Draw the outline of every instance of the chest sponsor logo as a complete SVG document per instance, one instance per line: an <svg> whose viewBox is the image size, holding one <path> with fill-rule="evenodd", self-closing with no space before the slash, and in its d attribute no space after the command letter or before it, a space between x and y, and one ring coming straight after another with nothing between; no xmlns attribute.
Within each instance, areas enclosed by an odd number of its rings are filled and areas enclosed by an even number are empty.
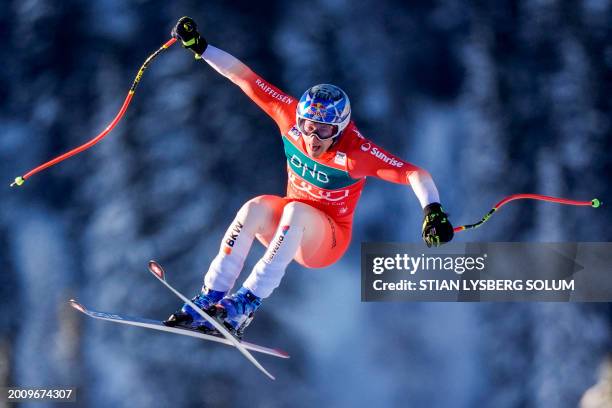
<svg viewBox="0 0 612 408"><path fill-rule="evenodd" d="M361 150L365 152L369 151L371 148L371 144L369 143L365 143L361 145Z"/></svg>
<svg viewBox="0 0 612 408"><path fill-rule="evenodd" d="M347 157L345 153L338 151L334 159L334 163L345 166L346 164Z"/></svg>
<svg viewBox="0 0 612 408"><path fill-rule="evenodd" d="M345 152L345 159L342 158L342 154L338 156L333 155L324 162L316 161L300 149L287 133L283 137L284 148L287 161L287 166L290 171L309 183L326 190L332 190L343 189L360 181L360 179L353 179L348 173L347 168L334 167L334 159L337 159L336 163L348 162L348 156Z"/></svg>
<svg viewBox="0 0 612 408"><path fill-rule="evenodd" d="M339 202L345 199L349 196L349 189L335 190L323 190L299 178L291 172L288 173L290 183L294 189L302 193L305 197L308 196L317 200L333 202Z"/></svg>
<svg viewBox="0 0 612 408"><path fill-rule="evenodd" d="M329 183L329 179L328 175L324 172L317 169L317 163L311 163L312 168L309 168L308 163L303 163L301 159L295 154L293 154L290 160L291 164L298 174L299 174L303 177L309 176L318 181L322 183Z"/></svg>

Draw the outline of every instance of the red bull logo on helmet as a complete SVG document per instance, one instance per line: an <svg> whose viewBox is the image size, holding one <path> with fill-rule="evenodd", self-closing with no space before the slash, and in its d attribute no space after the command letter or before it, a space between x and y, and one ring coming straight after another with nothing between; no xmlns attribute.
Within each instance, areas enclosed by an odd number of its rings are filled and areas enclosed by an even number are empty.
<svg viewBox="0 0 612 408"><path fill-rule="evenodd" d="M312 119L315 120L325 120L325 118L327 114L326 110L326 106L322 103L318 102L315 102L310 105L307 112L308 115L312 115Z"/></svg>

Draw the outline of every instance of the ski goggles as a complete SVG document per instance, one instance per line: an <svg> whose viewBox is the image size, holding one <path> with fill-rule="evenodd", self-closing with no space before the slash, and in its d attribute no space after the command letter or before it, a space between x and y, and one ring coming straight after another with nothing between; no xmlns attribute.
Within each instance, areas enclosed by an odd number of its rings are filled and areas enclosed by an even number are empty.
<svg viewBox="0 0 612 408"><path fill-rule="evenodd" d="M306 124L306 119L300 117L297 124L300 131L303 135L316 137L319 141L323 141L333 139L339 135L338 126L318 122L310 120Z"/></svg>

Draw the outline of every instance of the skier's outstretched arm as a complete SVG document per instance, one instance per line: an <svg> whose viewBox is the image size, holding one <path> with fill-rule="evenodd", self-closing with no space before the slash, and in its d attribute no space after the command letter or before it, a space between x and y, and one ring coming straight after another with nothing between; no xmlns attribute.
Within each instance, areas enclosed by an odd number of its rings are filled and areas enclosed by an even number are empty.
<svg viewBox="0 0 612 408"><path fill-rule="evenodd" d="M439 194L435 184L429 172L411 163L405 161L390 153L367 139L360 139L361 144L349 158L349 170L351 177L357 178L366 177L376 177L394 183L402 184L411 186L423 209L428 205L440 201Z"/></svg>
<svg viewBox="0 0 612 408"><path fill-rule="evenodd" d="M422 237L428 246L436 246L451 240L454 234L452 226L440 203L440 197L436 186L429 172L411 163L407 162L388 152L366 139L360 139L361 144L349 160L349 172L351 176L357 178L371 176L395 183L402 184L410 184L424 211L424 217L422 229Z"/></svg>
<svg viewBox="0 0 612 408"><path fill-rule="evenodd" d="M276 121L292 122L294 119L296 100L260 77L238 59L228 53L213 46L209 45L202 56L205 61L218 72L229 79L241 88L246 95L250 98L263 110Z"/></svg>
<svg viewBox="0 0 612 408"><path fill-rule="evenodd" d="M247 66L238 59L226 52L207 43L205 39L198 33L196 23L190 17L182 17L172 31L172 35L181 40L184 46L195 53L197 59L202 59L218 72L240 87L246 95L250 98L277 123L282 132L286 131L293 124L297 101L293 98L269 83L255 73Z"/></svg>

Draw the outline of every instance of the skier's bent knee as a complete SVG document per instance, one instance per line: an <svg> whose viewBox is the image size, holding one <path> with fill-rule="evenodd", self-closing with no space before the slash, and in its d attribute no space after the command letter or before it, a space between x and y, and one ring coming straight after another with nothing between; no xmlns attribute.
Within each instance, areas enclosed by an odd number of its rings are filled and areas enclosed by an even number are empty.
<svg viewBox="0 0 612 408"><path fill-rule="evenodd" d="M307 204L297 201L293 201L287 204L286 204L283 210L283 217L285 217L291 221L299 221L312 212L314 208Z"/></svg>
<svg viewBox="0 0 612 408"><path fill-rule="evenodd" d="M258 196L246 202L237 213L245 219L248 217L253 217L259 219L263 219L269 212L268 206L265 201L264 196Z"/></svg>

